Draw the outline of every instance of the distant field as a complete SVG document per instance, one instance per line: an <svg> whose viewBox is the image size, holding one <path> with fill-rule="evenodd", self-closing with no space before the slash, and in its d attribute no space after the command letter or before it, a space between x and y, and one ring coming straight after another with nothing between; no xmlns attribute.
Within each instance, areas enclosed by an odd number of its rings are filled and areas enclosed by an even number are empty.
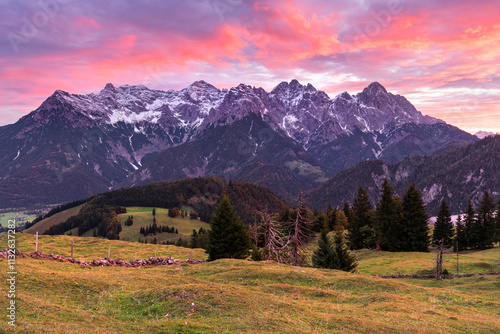
<svg viewBox="0 0 500 334"><path fill-rule="evenodd" d="M180 237L184 239L189 239L193 229L199 230L200 228L209 229L209 224L198 220L193 220L189 218L181 218L180 216L175 218L168 217L168 209L156 208L156 215L157 225L166 225L170 227L174 227L178 230L179 234L173 234L164 232L144 237L140 232L140 227L146 227L153 224L152 207L127 207L127 213L118 215L122 225L122 230L120 234L120 239L126 241L137 241L140 239L147 239L149 244L156 236L157 243L165 241L177 241ZM63 211L41 221L24 232L33 234L37 231L41 234L54 225L63 222L72 216L77 215L83 205ZM124 223L130 214L134 217L134 222L132 226L125 226ZM84 237L93 237L93 229L83 234ZM78 227L66 233L67 234L77 235ZM191 211L191 207L183 207L182 210Z"/></svg>
<svg viewBox="0 0 500 334"><path fill-rule="evenodd" d="M122 231L120 234L120 240L129 241L138 241L139 238L146 239L150 242L156 237L158 243L165 241L177 241L180 237L184 239L189 239L194 229L198 231L202 226L205 229L209 229L210 225L197 219L198 220L193 220L188 217L184 218L179 217L173 218L168 216L168 209L156 208L156 222L158 226L166 225L178 229L179 234L165 233L166 232L158 233L153 236L151 235L146 238L140 233L140 227L147 227L153 224L152 208L142 207L127 207L127 213L118 215L122 224ZM135 218L132 226L125 226L124 222L130 214ZM192 208L186 207L181 208L190 212Z"/></svg>
<svg viewBox="0 0 500 334"><path fill-rule="evenodd" d="M58 213L52 216L42 220L24 232L34 234L38 231L41 235L52 226L63 222L72 216L77 215L84 204Z"/></svg>
<svg viewBox="0 0 500 334"><path fill-rule="evenodd" d="M12 211L14 212L9 212L0 214L0 226L5 227L8 225L8 221L11 220L16 220L16 224L34 220L37 216L35 215L17 214L16 211ZM27 217L27 221L19 221L18 219L23 217Z"/></svg>
<svg viewBox="0 0 500 334"><path fill-rule="evenodd" d="M104 267L83 268L69 263L18 257L16 264L18 279L16 288L17 322L16 333L384 333L498 333L500 314L500 276L462 278L439 281L410 279L401 280L376 278L366 274L353 274L332 270L296 267L268 262L253 262L245 260L222 260L203 264L136 268ZM70 239L74 239L76 253L85 259L102 258L107 254L106 247L111 243L112 257L128 259L138 250L140 257L146 257L155 251L183 259L192 251L193 257L206 255L203 251L177 247L64 236L41 236L40 249L68 256ZM418 253L401 254L370 251L360 261L361 272L391 271L399 255L403 262L422 258ZM471 261L489 263L497 261L498 249L471 254ZM34 241L34 235L20 234L18 241L20 250L32 250ZM4 305L8 302L3 286L0 299ZM0 245L6 245L6 236L0 236ZM1 325L0 333L10 333L9 329Z"/></svg>

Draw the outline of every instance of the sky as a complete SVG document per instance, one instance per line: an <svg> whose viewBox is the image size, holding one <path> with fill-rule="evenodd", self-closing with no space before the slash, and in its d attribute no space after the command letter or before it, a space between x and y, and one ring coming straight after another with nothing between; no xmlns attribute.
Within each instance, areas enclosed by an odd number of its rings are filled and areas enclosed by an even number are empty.
<svg viewBox="0 0 500 334"><path fill-rule="evenodd" d="M500 132L500 3L496 1L446 0L393 0L373 1L355 0L263 1L241 0L85 0L0 0L0 125L10 124L36 108L57 89L80 94L99 92L109 81L116 86L127 84L142 84L152 89L179 90L198 80L204 80L219 88L230 88L242 83L270 90L281 82L297 79L303 84L309 83L333 97L342 92L357 93L373 81L378 81L390 92L404 95L424 114L439 118L472 133L480 130Z"/></svg>

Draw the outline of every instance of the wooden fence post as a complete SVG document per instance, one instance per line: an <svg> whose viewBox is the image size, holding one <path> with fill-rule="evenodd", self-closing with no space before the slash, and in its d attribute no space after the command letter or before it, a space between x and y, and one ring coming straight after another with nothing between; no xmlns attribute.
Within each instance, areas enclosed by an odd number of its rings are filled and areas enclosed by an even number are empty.
<svg viewBox="0 0 500 334"><path fill-rule="evenodd" d="M444 239L442 239L438 242L437 247L436 267L436 280L441 280L442 278L442 260Z"/></svg>
<svg viewBox="0 0 500 334"><path fill-rule="evenodd" d="M38 231L36 231L36 241L35 248L35 252L38 252Z"/></svg>
<svg viewBox="0 0 500 334"><path fill-rule="evenodd" d="M110 258L110 245L109 243L108 250L108 261Z"/></svg>

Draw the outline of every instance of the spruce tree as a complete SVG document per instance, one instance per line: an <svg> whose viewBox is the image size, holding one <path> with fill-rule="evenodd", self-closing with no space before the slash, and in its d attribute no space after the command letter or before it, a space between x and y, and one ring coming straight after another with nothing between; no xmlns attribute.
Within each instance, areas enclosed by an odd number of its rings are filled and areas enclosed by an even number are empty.
<svg viewBox="0 0 500 334"><path fill-rule="evenodd" d="M494 215L495 211L495 205L488 191L484 191L484 194L477 211L477 237L478 243L477 245L479 249L492 248L495 241L496 224Z"/></svg>
<svg viewBox="0 0 500 334"><path fill-rule="evenodd" d="M199 237L198 233L194 228L192 231L191 237L189 243L189 247L192 248L200 248L199 241Z"/></svg>
<svg viewBox="0 0 500 334"><path fill-rule="evenodd" d="M476 248L475 231L475 213L472 204L471 200L469 199L467 208L464 217L464 224L465 244L463 249L474 248Z"/></svg>
<svg viewBox="0 0 500 334"><path fill-rule="evenodd" d="M382 250L391 251L400 251L399 246L400 240L398 240L400 217L394 195L393 188L386 177L383 183L381 191L382 193L381 198L376 209L376 234L378 245Z"/></svg>
<svg viewBox="0 0 500 334"><path fill-rule="evenodd" d="M499 200L496 213L496 241L499 242L500 242L500 200Z"/></svg>
<svg viewBox="0 0 500 334"><path fill-rule="evenodd" d="M212 216L211 223L211 229L209 233L209 239L207 252L209 255L209 261L211 261L223 258L245 258L248 254L251 247L251 242L246 227L233 209L227 196L224 196L221 201L216 211Z"/></svg>
<svg viewBox="0 0 500 334"><path fill-rule="evenodd" d="M345 216L347 221L346 223L349 224L351 223L353 217L351 216L353 215L351 207L348 202L345 202L342 210ZM336 225L339 225L338 221L337 223L336 221Z"/></svg>
<svg viewBox="0 0 500 334"><path fill-rule="evenodd" d="M348 225L348 233L350 248L353 249L359 249L367 247L364 243L364 236L362 232L363 227L369 226L370 227L373 225L371 219L370 212L373 208L368 196L366 192L362 186L360 186L357 195L354 200L351 213L352 218Z"/></svg>
<svg viewBox="0 0 500 334"><path fill-rule="evenodd" d="M355 271L358 264L355 257L350 253L348 248L345 242L344 235L344 231L340 228L336 230L334 241L334 248L336 260L334 263L334 269L342 270L344 271L351 272Z"/></svg>
<svg viewBox="0 0 500 334"><path fill-rule="evenodd" d="M444 239L444 243L445 247L451 247L454 235L453 224L451 218L451 214L445 199L443 198L441 202L440 208L434 228L433 235L432 239L434 244L438 242L442 239Z"/></svg>
<svg viewBox="0 0 500 334"><path fill-rule="evenodd" d="M456 233L454 245L454 251L459 251L467 249L468 245L468 243L466 235L465 223L462 219L460 215L458 215L456 223ZM458 244L458 248L457 250L457 246Z"/></svg>
<svg viewBox="0 0 500 334"><path fill-rule="evenodd" d="M424 201L422 200L420 191L417 190L414 183L412 183L403 197L402 220L402 230L405 235L403 237L402 250L407 251L427 252L429 249L429 239L428 216L426 212Z"/></svg>
<svg viewBox="0 0 500 334"><path fill-rule="evenodd" d="M328 236L328 229L323 229L321 233L320 238L318 241L318 248L314 252L312 258L312 262L315 267L319 268L334 269L339 266L339 262L334 249L333 244L331 240Z"/></svg>

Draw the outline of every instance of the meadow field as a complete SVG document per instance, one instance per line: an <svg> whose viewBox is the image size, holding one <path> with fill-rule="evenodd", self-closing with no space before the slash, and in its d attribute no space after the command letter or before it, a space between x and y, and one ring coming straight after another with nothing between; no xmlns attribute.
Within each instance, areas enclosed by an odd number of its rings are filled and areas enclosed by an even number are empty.
<svg viewBox="0 0 500 334"><path fill-rule="evenodd" d="M500 321L500 276L488 276L450 279L441 281L417 279L384 279L371 276L379 273L408 272L430 269L433 253L390 253L364 250L357 253L359 260L359 274L292 266L275 263L225 259L203 264L134 268L110 267L82 267L70 263L20 257L16 258L17 282L17 328L13 332L5 322L0 326L0 333L281 333L498 333ZM107 247L111 245L112 258L131 259L137 251L139 258L151 257L155 250L159 256L171 256L181 259L207 259L203 249L190 249L173 246L145 244L68 236L39 236L39 250L68 256L70 241L74 240L75 258L90 260L107 256ZM500 247L492 249L464 254L462 259L464 270L481 271L500 270ZM34 250L34 236L29 234L16 234L18 250L29 252ZM2 304L7 304L6 285L1 285ZM0 245L6 245L6 236L0 236ZM1 260L0 265L6 273L6 260Z"/></svg>

